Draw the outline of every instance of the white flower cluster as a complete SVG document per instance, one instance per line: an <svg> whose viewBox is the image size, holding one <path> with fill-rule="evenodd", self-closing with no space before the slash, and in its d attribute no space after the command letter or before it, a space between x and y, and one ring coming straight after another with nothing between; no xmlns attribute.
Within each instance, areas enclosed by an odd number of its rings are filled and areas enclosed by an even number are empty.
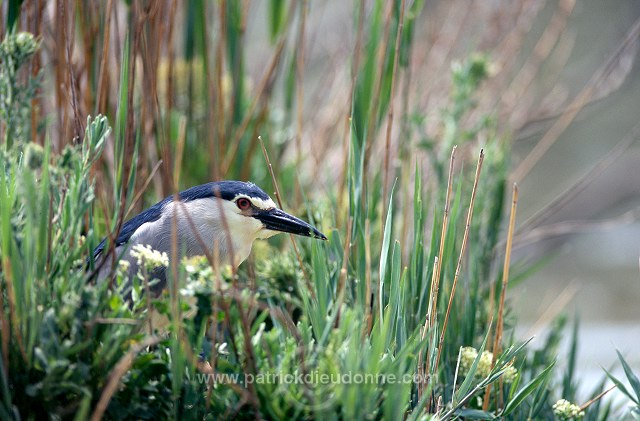
<svg viewBox="0 0 640 421"><path fill-rule="evenodd" d="M462 375L466 375L470 370L474 362L478 355L478 351L472 347L463 347L461 352L460 363L460 371ZM493 357L493 353L485 350L481 355L477 367L475 376L479 378L487 377L490 374ZM515 379L518 373L517 369L510 364L506 369L503 378L506 383L512 383Z"/></svg>
<svg viewBox="0 0 640 421"><path fill-rule="evenodd" d="M472 347L462 347L460 366L462 375L466 375L470 370L474 362L478 355L478 351ZM493 354L488 351L484 351L481 356L477 366L476 377L486 377L490 373Z"/></svg>
<svg viewBox="0 0 640 421"><path fill-rule="evenodd" d="M518 371L513 365L509 365L506 369L504 373L502 378L503 378L505 383L512 383L515 381L517 374L518 376Z"/></svg>
<svg viewBox="0 0 640 421"><path fill-rule="evenodd" d="M130 262L126 260L119 260L116 269L116 276L122 279L124 279L128 274L130 266Z"/></svg>
<svg viewBox="0 0 640 421"><path fill-rule="evenodd" d="M168 257L166 253L155 250L147 245L138 244L132 247L130 254L131 256L137 259L137 263L140 268L144 267L148 272L160 266L168 266Z"/></svg>
<svg viewBox="0 0 640 421"><path fill-rule="evenodd" d="M553 410L555 415L561 420L565 421L582 419L585 415L585 412L577 405L572 403L565 399L559 399L553 406Z"/></svg>
<svg viewBox="0 0 640 421"><path fill-rule="evenodd" d="M233 272L230 265L226 265L220 268L218 273L209 265L209 262L205 256L195 256L190 258L184 258L181 263L186 273L186 286L179 291L184 296L194 296L198 294L211 294L218 287L223 290L228 289L228 283L226 282L231 280L233 276ZM215 282L220 279L223 282Z"/></svg>

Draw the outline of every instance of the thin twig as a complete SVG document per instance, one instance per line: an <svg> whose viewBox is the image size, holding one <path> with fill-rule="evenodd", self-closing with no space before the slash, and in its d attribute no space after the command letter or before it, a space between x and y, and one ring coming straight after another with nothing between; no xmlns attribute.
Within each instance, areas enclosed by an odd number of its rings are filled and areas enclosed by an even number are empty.
<svg viewBox="0 0 640 421"><path fill-rule="evenodd" d="M121 377L130 369L136 355L148 347L158 344L161 340L161 338L157 336L149 336L143 341L131 347L129 351L120 359L111 372L109 376L109 379L103 391L91 417L91 421L98 421L102 419L105 412L111 399L118 389L119 388Z"/></svg>
<svg viewBox="0 0 640 421"><path fill-rule="evenodd" d="M343 253L343 259L340 271L340 274L338 282L336 306L337 308L337 314L335 322L335 326L337 327L339 323L340 317L340 313L341 307L344 301L345 290L346 288L346 283L348 272L347 268L349 259L351 244L351 236L353 220L353 217L350 217L348 221L347 228L347 233Z"/></svg>
<svg viewBox="0 0 640 421"><path fill-rule="evenodd" d="M524 337L532 337L537 335L544 327L549 325L554 320L563 312L566 310L567 305L576 295L579 289L577 282L574 278L561 292L554 292L550 294L553 298L553 299L549 305L549 299L545 299L541 301L544 311L530 327Z"/></svg>
<svg viewBox="0 0 640 421"><path fill-rule="evenodd" d="M373 144L374 134L378 118L378 113L380 110L380 100L385 70L385 64L390 35L390 29L393 12L393 2L386 2L387 5L383 37L376 50L376 66L377 72L374 82L372 99L369 104L368 115L368 122L365 135L367 136L363 141L365 146L364 157L363 174L367 174ZM384 218L381 218L382 223L384 226ZM365 191L363 188L362 192L363 196Z"/></svg>
<svg viewBox="0 0 640 421"><path fill-rule="evenodd" d="M216 44L214 72L216 91L214 106L217 118L216 132L218 145L217 156L221 157L224 156L226 145L226 129L225 122L227 119L225 107L225 97L223 89L223 81L225 53L227 34L227 24L226 11L227 7L226 0L219 1L219 11L218 22L220 26ZM219 164L216 160L213 176L216 178L221 177Z"/></svg>
<svg viewBox="0 0 640 421"><path fill-rule="evenodd" d="M536 226L563 207L583 191L601 174L626 152L632 144L636 142L640 136L640 123L637 123L625 137L621 140L605 155L572 185L557 196L544 207L537 212L518 227L517 233L529 231Z"/></svg>
<svg viewBox="0 0 640 421"><path fill-rule="evenodd" d="M239 127L235 132L232 142L225 156L222 168L222 174L225 174L231 167L239 148L240 142L248 127L254 115L255 110L258 104L265 94L267 94L270 86L273 81L275 73L285 48L286 44L288 31L293 18L295 9L297 2L292 2L288 15L291 16L287 30L282 35L276 46L276 48L269 65L262 78L258 87L257 92L246 113Z"/></svg>
<svg viewBox="0 0 640 421"><path fill-rule="evenodd" d="M274 185L276 199L280 208L283 208L279 189L272 165L270 160L263 140L261 136L257 136L259 141L267 164L272 181ZM300 268L302 272L307 285L309 291L314 299L316 298L315 292L308 275L305 269L293 234L289 234Z"/></svg>
<svg viewBox="0 0 640 421"><path fill-rule="evenodd" d="M599 400L615 388L617 387L616 385L612 385L610 388L602 392L582 405L580 408L581 411L583 411L588 408L588 407L594 403Z"/></svg>
<svg viewBox="0 0 640 421"><path fill-rule="evenodd" d="M179 129L175 156L174 167L173 182L174 186L178 186L180 177L184 151L184 147L186 142L186 117L181 117L179 125Z"/></svg>
<svg viewBox="0 0 640 421"><path fill-rule="evenodd" d="M141 198L150 183L153 179L156 173L164 161L161 160L156 163L157 164L153 167L151 172L143 184L141 188L136 194L133 199L125 215L125 216L130 214L137 203Z"/></svg>
<svg viewBox="0 0 640 421"><path fill-rule="evenodd" d="M574 220L564 221L539 227L515 236L515 242L513 248L517 250L534 243L539 242L548 238L583 232L595 232L614 228L626 224L632 224L640 219L640 215L637 209L634 209L617 216L611 218L598 220Z"/></svg>
<svg viewBox="0 0 640 421"><path fill-rule="evenodd" d="M425 322L423 334L430 332L430 334L437 334L433 328L436 324L437 304L438 300L442 261L446 237L449 223L450 201L452 190L453 175L455 159L455 155L457 148L455 144L451 152L448 175L447 188L443 218L438 256L435 258L430 291L430 304L428 307L428 313ZM431 367L429 363L429 350L427 350L426 357L426 365L427 379L436 373L431 373ZM433 343L429 340L429 344ZM437 369L437 363L435 368Z"/></svg>
<svg viewBox="0 0 640 421"><path fill-rule="evenodd" d="M337 196L337 205L338 211L342 209L343 201L345 197L345 190L348 184L347 181L350 152L351 128L352 121L353 103L357 80L357 76L360 66L364 27L365 13L365 0L360 0L358 18L358 24L356 36L356 41L354 49L354 57L351 69L351 80L348 107L347 115L344 121L344 137L342 154L344 157L340 178L338 195ZM336 217L340 218L342 212L338 212ZM338 224L340 224L340 220L337 220Z"/></svg>
<svg viewBox="0 0 640 421"><path fill-rule="evenodd" d="M98 91L96 100L94 113L97 115L99 112L106 113L106 106L102 106L106 99L107 82L106 71L110 41L111 25L111 18L113 11L113 0L108 0L105 13L105 17L103 37L102 41L103 45L98 76L97 89Z"/></svg>
<svg viewBox="0 0 640 421"><path fill-rule="evenodd" d="M462 244L453 281L451 291L447 308L439 341L438 352L436 360L434 373L437 372L439 362L441 357L445 334L451 310L462 263L468 240L477 189L484 156L484 151L481 149L477 165L472 193L467 216Z"/></svg>
<svg viewBox="0 0 640 421"><path fill-rule="evenodd" d="M395 41L393 66L391 79L389 107L387 117L386 138L385 143L384 162L383 166L384 170L383 189L383 200L386 200L388 191L389 177L390 149L391 137L394 113L394 95L397 76L397 72L400 53L401 36L403 31L404 22L405 0L401 0L401 5L399 18Z"/></svg>
<svg viewBox="0 0 640 421"><path fill-rule="evenodd" d="M593 75L593 76L566 110L536 145L523 161L519 165L513 173L511 177L516 182L522 180L544 155L560 136L574 120L579 112L591 99L596 89L607 77L615 68L618 61L628 47L634 43L640 35L640 19L638 19L629 31L625 39L612 54L601 69Z"/></svg>
<svg viewBox="0 0 640 421"><path fill-rule="evenodd" d="M303 87L304 75L305 51L305 45L306 21L308 10L308 0L302 0L302 5L300 15L299 29L296 48L296 78L295 82L296 96L296 133L295 137L296 141L296 163L300 164L302 156L301 138L303 129L304 91Z"/></svg>
<svg viewBox="0 0 640 421"><path fill-rule="evenodd" d="M437 305L441 275L441 270L443 255L449 222L450 206L455 158L457 147L458 146L454 145L451 152L448 176L447 188L441 233L440 243L439 247L437 263L434 267L433 290L432 289L433 305L431 308L431 313L429 316L430 323L434 324L435 317L437 310ZM432 325L427 327L432 328Z"/></svg>
<svg viewBox="0 0 640 421"><path fill-rule="evenodd" d="M77 144L81 143L82 137L83 129L77 102L76 82L71 59L71 45L67 31L67 11L65 7L65 2L59 2L60 11L59 12L62 16L63 26L62 30L65 41L65 48L69 81L69 87L71 94L71 102L74 119L75 133L73 138L75 143Z"/></svg>
<svg viewBox="0 0 640 421"><path fill-rule="evenodd" d="M365 244L365 317L366 323L364 336L370 335L373 323L373 316L371 307L372 305L371 299L372 293L371 255L370 221L367 217L365 220L365 236L364 240Z"/></svg>
<svg viewBox="0 0 640 421"><path fill-rule="evenodd" d="M509 226L508 230L502 279L502 286L498 314L498 321L496 328L495 337L493 347L493 356L491 364L491 369L493 369L496 360L501 351L501 343L503 331L504 313L504 309L506 294L508 283L512 244L515 228L515 222L518 199L518 186L514 182L513 187L512 205L509 222ZM483 406L483 410L488 411L489 399L491 391L491 384L489 384L485 392ZM501 402L499 401L496 407L502 407ZM493 302L493 296L489 299Z"/></svg>
<svg viewBox="0 0 640 421"><path fill-rule="evenodd" d="M426 320L421 333L421 339L424 340L428 332L430 336L428 344L426 348L424 363L424 367L423 368L422 354L422 350L420 350L418 358L418 370L423 374L427 374L421 377L422 381L418 386L418 399L420 400L427 386L432 374L431 372L430 359L431 350L428 347L433 343L432 339L436 332L432 327L436 325L436 320L431 320L432 314L435 316L436 313L431 310L436 303L437 294L434 294L434 288L436 281L436 273L438 272L439 260L435 255L430 290L429 303Z"/></svg>

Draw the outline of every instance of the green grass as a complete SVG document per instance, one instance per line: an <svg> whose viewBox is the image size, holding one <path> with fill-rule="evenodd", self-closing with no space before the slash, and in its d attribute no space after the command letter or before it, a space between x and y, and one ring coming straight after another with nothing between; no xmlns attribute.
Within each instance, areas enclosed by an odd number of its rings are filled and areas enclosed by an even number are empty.
<svg viewBox="0 0 640 421"><path fill-rule="evenodd" d="M490 74L490 56L472 54L451 70L449 95L437 114L438 136L433 138L421 132L427 115L401 108L412 52L419 47L414 32L424 4L374 1L367 11L354 7L355 48L346 128L343 118L331 147L345 152L341 169L328 169L287 155L303 132L298 128L304 105L299 102L305 69L300 35L309 11L303 2L270 1L266 18L272 55L260 80L250 87L246 66L245 2L177 2L189 24L170 27L181 35L167 43L161 18L174 18L167 4L148 16L137 2L116 4L130 15L121 25L120 66L112 69L109 57L96 55L109 39L105 5L93 11L78 3L74 27L88 54L84 76L94 94L74 92L80 106L105 114L87 117L60 109L53 120L76 119L72 124L53 127L33 122L33 104L44 104L36 88L60 99L68 94L25 71L36 49L29 47L12 61L7 52L15 36L7 33L3 42L0 92L21 92L2 105L2 166L0 174L0 315L0 419L220 419L554 419L553 404L560 398L576 401L576 327L569 356L557 353L567 319L559 319L541 349L514 340L515 317L500 304L508 211L510 160L509 138L501 130L496 116L477 107L477 95ZM298 257L284 236L270 244L256 244L252 257L235 272L214 274L205 258L171 268L170 289L151 304L170 320L169 334L148 334L149 304L141 280L131 306L122 297L123 275L115 272L110 282L97 282L86 257L104 236L112 238L128 216L176 189L220 177L250 179L272 192L278 186L287 208L307 217L329 236L326 242L296 239ZM624 413L597 399L586 411L585 419L598 420ZM620 356L631 389L613 380L638 409L638 380ZM262 133L276 175L273 182L257 140ZM344 181L333 186L306 181L332 172ZM462 361L461 347L477 348L477 359ZM384 161L382 150L403 159L401 168ZM502 350L488 366L482 352L495 350L496 342ZM188 296L195 297L195 317L186 317ZM173 49L173 55L152 55L153 47ZM512 265L510 277L517 280L527 272ZM85 127L83 136L72 143L73 127ZM555 361L568 360L567 371L561 374ZM62 74L71 75L73 67L61 63ZM405 138L392 134L392 121ZM208 368L197 357L204 349ZM448 160L456 144L455 166ZM604 381L591 396L605 390Z"/></svg>

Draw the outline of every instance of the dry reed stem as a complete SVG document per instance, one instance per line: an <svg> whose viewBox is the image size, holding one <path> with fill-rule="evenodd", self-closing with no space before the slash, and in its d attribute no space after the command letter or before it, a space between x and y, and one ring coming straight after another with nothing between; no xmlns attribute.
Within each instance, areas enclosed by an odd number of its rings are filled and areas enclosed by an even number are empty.
<svg viewBox="0 0 640 421"><path fill-rule="evenodd" d="M67 12L64 1L59 3L59 12L63 21L63 35L65 42L66 61L67 65L66 67L68 79L68 87L71 93L71 104L73 113L74 131L73 139L75 144L79 144L82 140L81 138L84 131L80 117L80 114L77 101L77 95L76 88L77 88L75 75L73 69L71 55L71 42L67 33Z"/></svg>
<svg viewBox="0 0 640 421"><path fill-rule="evenodd" d="M296 163L300 164L302 160L301 141L303 129L304 91L304 83L305 45L306 23L308 11L308 0L302 0L302 5L300 15L299 29L296 47L296 77L295 81L296 97L296 129L295 134L296 156Z"/></svg>
<svg viewBox="0 0 640 421"><path fill-rule="evenodd" d="M164 121L162 125L165 133L170 133L171 123L170 114L174 107L174 81L175 51L175 44L173 40L174 25L169 22L166 32L166 57L167 63L166 86L165 105L166 109ZM170 186L171 182L170 177L170 164L167 160L171 156L171 152L169 142L163 142L161 145L162 153L167 164L162 167L161 178L161 186L162 196L164 196L171 190ZM165 19L171 23L170 17L176 15L177 7L177 0L173 0L170 5L169 14Z"/></svg>
<svg viewBox="0 0 640 421"><path fill-rule="evenodd" d="M438 271L439 263L438 256L434 256L434 262L430 290L429 306L425 323L421 330L421 339L424 340L428 332L431 337L426 348L424 364L422 358L422 350L419 350L418 359L418 372L421 376L422 382L418 384L418 400L420 400L428 384L431 374L429 360L430 362L430 351L429 347L432 342L433 335L435 335L437 330L433 329L437 321L431 320L432 314L435 318L435 312L431 309L435 306L437 296L434 292L434 288L436 281L436 275Z"/></svg>
<svg viewBox="0 0 640 421"><path fill-rule="evenodd" d="M158 344L161 340L161 338L156 336L150 336L141 342L130 348L130 349L117 363L109 375L109 379L103 390L99 400L90 419L93 421L97 421L101 420L106 410L111 399L118 390L121 378L130 368L136 355L146 348Z"/></svg>
<svg viewBox="0 0 640 421"><path fill-rule="evenodd" d="M184 147L186 143L186 118L182 117L179 124L178 141L177 139L175 158L174 165L173 182L174 186L178 187L180 178L184 152Z"/></svg>
<svg viewBox="0 0 640 421"><path fill-rule="evenodd" d="M6 367L7 375L8 377L10 368L9 363L9 346L10 336L6 333L10 331L10 326L9 322L5 317L5 310L0 311L0 326L1 332L5 332L5 334L0 335L2 339L2 354L3 366ZM0 309L5 309L4 300L4 291L0 288Z"/></svg>
<svg viewBox="0 0 640 421"><path fill-rule="evenodd" d="M438 252L438 256L434 259L429 298L429 305L427 309L428 314L424 322L423 335L429 332L434 335L438 333L432 328L436 325L436 316L438 309L438 296L440 289L440 280L442 256L444 252L444 245L449 225L449 215L451 203L451 193L453 189L453 171L456 155L456 151L458 147L455 144L451 150L451 156L449 160L449 173L447 179L447 192L444 205L444 212L442 218L442 229L440 235L440 246ZM426 383L434 373L431 372L431 366L429 363L429 350L427 345L427 350L425 358L426 370L427 375L423 382ZM426 384L422 384L419 388L418 394L421 395L424 391Z"/></svg>
<svg viewBox="0 0 640 421"><path fill-rule="evenodd" d="M223 89L223 81L225 56L224 52L226 47L227 22L226 15L226 0L221 0L220 4L218 17L220 28L216 45L215 58L214 75L216 87L215 107L216 111L218 150L216 156L220 157L224 156L224 152L226 148L226 131L225 122L227 118L225 112L225 101ZM216 178L221 177L221 172L218 164L213 175Z"/></svg>
<svg viewBox="0 0 640 421"><path fill-rule="evenodd" d="M393 2L387 2L387 9L385 15L385 20L383 37L376 50L376 66L377 70L373 95L370 104L368 111L368 122L364 140L365 149L364 154L363 174L366 175L368 172L368 168L371 157L371 153L374 140L374 129L376 125L378 113L380 110L380 99L382 88L388 44L389 44L391 23L393 11ZM366 189L362 189L362 195L365 194ZM384 226L384 217L382 220L382 226Z"/></svg>
<svg viewBox="0 0 640 421"><path fill-rule="evenodd" d="M159 169L163 163L163 161L158 161L142 185L140 189L136 194L133 199L125 215L129 215L133 210L135 206L141 198L142 196L153 179L156 173Z"/></svg>
<svg viewBox="0 0 640 421"><path fill-rule="evenodd" d="M68 111L66 97L66 91L63 87L67 86L66 79L67 73L64 72L65 65L70 65L64 57L63 53L64 49L59 46L65 45L64 36L66 32L63 27L66 23L61 12L61 7L58 7L55 14L54 29L55 38L54 43L56 47L53 52L54 60L60 65L54 66L55 76L55 108L60 111L56 113L57 121L60 134L59 142L62 143L62 139L67 139L67 127L69 119L67 117Z"/></svg>
<svg viewBox="0 0 640 421"><path fill-rule="evenodd" d="M223 161L222 174L225 174L231 166L239 148L240 141L245 133L253 117L256 108L259 102L267 90L267 87L272 79L283 52L286 39L283 37L278 44L267 69L260 82L257 92L250 105L239 127L235 132L232 141Z"/></svg>
<svg viewBox="0 0 640 421"><path fill-rule="evenodd" d="M267 164L272 181L274 185L276 199L280 208L283 209L280 193L276 178L273 169L273 167L270 160L263 140L261 136L257 136L259 141ZM304 277L308 289L311 294L312 298L315 299L316 295L310 280L310 278L305 269L293 234L289 234L296 256L299 265Z"/></svg>
<svg viewBox="0 0 640 421"><path fill-rule="evenodd" d="M38 128L41 117L43 101L40 95L36 95L31 101L31 140L43 146L44 146L44 136L38 136ZM42 36L42 25L45 6L45 2L32 2L33 6L33 27L30 31L37 36ZM42 58L41 54L35 54L31 62L31 77L35 79L42 69Z"/></svg>
<svg viewBox="0 0 640 421"><path fill-rule="evenodd" d="M269 172L276 191L275 192L276 199L280 208L282 209L282 205L280 193L276 178L263 140L261 136L257 136L268 166ZM316 300L316 295L308 275L306 272L293 234L289 234L291 241L293 245L297 260L306 282L307 288L311 295L312 299ZM300 339L301 336L293 324L291 321L291 325L295 328L295 335L298 345L299 352L301 356L301 368L303 375L308 372L304 357L305 355L305 348L304 344ZM249 338L249 333L248 330L245 334L245 338ZM304 388L305 396L308 392L308 388ZM258 408L255 409L258 413Z"/></svg>
<svg viewBox="0 0 640 421"><path fill-rule="evenodd" d="M493 356L491 364L492 370L496 360L501 351L501 343L503 331L504 315L504 309L506 294L506 290L508 285L510 264L513 238L515 230L515 223L518 199L518 187L516 183L513 184L512 203L508 229L502 280L502 286L498 314L498 319L493 346ZM489 400L492 385L490 383L486 388L483 405L483 410L488 410ZM497 405L497 407L501 407L501 395ZM493 301L493 295L490 299Z"/></svg>
<svg viewBox="0 0 640 421"><path fill-rule="evenodd" d="M173 322L181 320L180 315L180 310L178 292L178 264L179 260L178 247L178 230L177 225L178 207L173 205L173 212L171 224L171 262L174 263L170 265L172 274L170 285L168 285L170 296L170 306ZM174 202L181 204L181 200L177 191L174 195ZM176 323L176 334L179 336L181 328L181 323ZM187 216L186 220L193 224L185 208L183 209L183 213ZM199 234L195 234L197 240L201 241ZM197 233L197 229L192 228L193 233Z"/></svg>
<svg viewBox="0 0 640 421"><path fill-rule="evenodd" d="M246 131L253 117L256 108L261 99L270 91L270 86L273 82L274 76L283 55L284 47L286 46L287 36L289 30L292 22L297 2L292 2L288 13L289 19L287 26L287 30L282 34L280 39L277 44L275 51L267 68L261 80L255 95L238 129L235 131L232 142L225 156L222 168L222 174L226 174L231 167L238 151L240 142ZM246 17L246 12L243 16L243 22Z"/></svg>
<svg viewBox="0 0 640 421"><path fill-rule="evenodd" d="M143 34L141 40L140 58L142 66L142 73L149 76L141 78L142 90L145 94L141 96L139 118L139 124L142 128L142 139L140 153L137 162L137 169L136 186L139 190L140 178L146 177L148 166L153 166L159 159L157 152L156 137L162 141L166 138L161 119L159 100L157 92L158 80L159 53L161 42L155 42L163 39L161 24L162 19L155 18L163 9L156 3L154 8L150 4L147 14L149 15L147 29ZM156 192L161 192L161 180L155 180ZM168 163L173 162L174 158L167 154L164 161Z"/></svg>
<svg viewBox="0 0 640 421"><path fill-rule="evenodd" d="M86 324L90 327L96 324L102 324L109 325L113 324L118 325L130 325L134 326L139 324L139 320L135 319L127 318L116 318L112 317L106 318L99 317L92 320L92 321Z"/></svg>
<svg viewBox="0 0 640 421"><path fill-rule="evenodd" d="M336 329L339 325L341 308L344 300L348 270L347 270L351 246L351 235L352 231L353 217L350 217L347 226L347 233L344 246L343 255L343 259L340 271L340 275L338 280L337 297L336 304L337 310L337 316L335 320Z"/></svg>
<svg viewBox="0 0 640 421"><path fill-rule="evenodd" d="M147 312L146 317L148 328L148 334L151 335L153 334L152 310L151 297L151 291L148 278L148 274L145 265L142 269L143 282L145 290L145 304Z"/></svg>
<svg viewBox="0 0 640 421"><path fill-rule="evenodd" d="M4 331L3 337L8 336L7 333L11 331L16 340L21 355L26 363L27 361L27 356L20 327L20 322L16 308L16 300L15 291L13 287L13 272L11 262L9 258L5 256L3 259L2 269L4 274L4 279L7 291L7 297L9 304L10 321L12 329Z"/></svg>
<svg viewBox="0 0 640 421"><path fill-rule="evenodd" d="M344 121L343 144L342 156L344 157L341 174L339 178L339 188L337 198L337 209L343 210L343 202L345 195L345 190L348 184L347 179L349 163L351 136L351 126L352 120L353 102L357 80L358 70L360 69L361 53L363 40L365 12L365 0L360 0L358 18L358 25L356 35L356 42L354 48L354 57L351 69L351 80L347 114ZM336 213L336 223L341 226L340 221L341 212Z"/></svg>
<svg viewBox="0 0 640 421"><path fill-rule="evenodd" d="M425 323L425 328L430 329L435 322L435 318L437 310L437 304L441 274L441 268L445 243L449 224L450 205L452 190L453 175L457 145L454 145L451 152L448 175L447 189L443 214L443 218L440 241L438 255L436 263L434 267L434 274L432 284L433 288L431 292L433 301L433 305L428 319L431 325L427 326Z"/></svg>
<svg viewBox="0 0 640 421"><path fill-rule="evenodd" d="M377 308L373 314L372 314L371 308L372 304L371 300L372 290L371 286L372 284L371 261L371 246L370 221L368 217L365 221L365 236L364 240L365 244L365 309L366 331L364 332L365 336L370 334L373 326L373 315L377 313Z"/></svg>
<svg viewBox="0 0 640 421"><path fill-rule="evenodd" d="M216 179L220 179L219 163L217 157L223 156L218 154L218 148L216 132L218 118L225 118L216 114L218 110L211 103L215 100L216 90L214 80L216 74L212 74L210 59L210 37L206 30L204 34L201 38L203 45L201 52L203 65L204 78L206 82L207 91L205 99L205 104L207 108L208 117L206 123L206 135L208 142L210 161L210 174ZM202 5L205 9L202 17L203 21L203 27L207 28L213 25L207 25L207 19L209 15L206 10L207 4L216 4L212 2L206 2Z"/></svg>
<svg viewBox="0 0 640 421"><path fill-rule="evenodd" d="M442 352L442 348L443 344L450 313L452 307L463 258L466 250L473 213L473 211L482 164L484 159L484 151L481 149L477 165L472 193L466 221L464 234L459 256L453 281L449 300L439 341L437 358L436 359L434 375L437 371Z"/></svg>
<svg viewBox="0 0 640 421"><path fill-rule="evenodd" d="M615 388L617 387L616 385L612 385L611 387L604 391L599 394L585 403L581 406L580 405L580 410L583 411L585 410L591 405L599 400Z"/></svg>
<svg viewBox="0 0 640 421"><path fill-rule="evenodd" d="M400 51L401 36L403 31L404 24L405 0L401 0L401 6L394 48L394 59L391 79L390 94L389 108L387 116L387 123L385 141L385 148L383 164L383 171L384 175L383 182L383 200L386 200L388 192L389 176L389 169L391 149L391 137L394 114L394 97Z"/></svg>
<svg viewBox="0 0 640 421"><path fill-rule="evenodd" d="M430 292L430 303L428 307L428 312L423 329L423 335L430 331L430 334L437 334L433 328L436 324L437 306L441 273L441 268L445 242L449 223L450 204L452 189L452 185L455 157L457 145L454 145L451 152L448 175L447 189L443 214L443 218L439 248L438 255L434 260L434 264ZM431 373L431 367L429 364L429 351L427 348L426 361L427 377L429 378L436 373Z"/></svg>
<svg viewBox="0 0 640 421"><path fill-rule="evenodd" d="M95 104L94 113L96 116L99 112L106 113L107 82L106 69L109 53L111 26L111 18L113 11L113 0L108 0L106 8L104 26L102 51L99 69L97 87L98 87L98 91Z"/></svg>

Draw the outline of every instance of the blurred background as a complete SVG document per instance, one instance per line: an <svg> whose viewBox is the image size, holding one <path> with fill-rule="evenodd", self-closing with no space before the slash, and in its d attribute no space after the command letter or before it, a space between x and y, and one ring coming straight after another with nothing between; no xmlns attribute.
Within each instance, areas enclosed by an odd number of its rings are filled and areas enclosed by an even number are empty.
<svg viewBox="0 0 640 421"><path fill-rule="evenodd" d="M640 72L637 58L640 29L639 0L477 1L406 1L405 35L412 47L401 53L395 80L384 80L364 94L380 95L381 86L394 88L390 136L371 130L371 155L402 183L418 164L422 169L427 186L435 172L431 156L447 159L453 145L458 143L463 162L484 144L474 127L490 127L510 151L511 179L520 185L520 200L513 262L535 262L535 271L508 294L514 313L519 319L518 336L544 335L545 327L561 312L580 318L579 369L595 379L616 360L615 349L619 348L634 368L640 368L640 222L640 148ZM111 0L105 2L23 1L19 27L42 37L42 52L32 64L31 74L43 73L45 90L36 102L31 134L42 143L48 135L57 151L82 135L87 115L104 114L115 120L122 65L131 69L130 85L136 87L135 110L117 130L142 140L140 149L125 156L138 172L135 189L146 193L137 210L179 188L220 178L249 180L270 185L257 137L262 135L280 179L291 181L284 186L286 207L295 208L303 197L329 195L344 185L354 68L368 65L358 53L367 43L358 24L371 14L373 1L154 1L126 2ZM463 129L452 134L442 115L455 115L451 98L466 92L452 91L452 77L470 57L481 57L489 62L489 74L470 89L467 112L458 121ZM115 157L108 147L101 163L104 170L97 179L106 216L111 213ZM128 32L132 59L121 62ZM387 32L379 35L380 42L391 45L396 41ZM1 7L3 25L12 12L6 4ZM384 1L384 17L394 12ZM394 180L383 180L386 189Z"/></svg>
<svg viewBox="0 0 640 421"><path fill-rule="evenodd" d="M579 366L586 376L587 383L596 381L602 368L613 365L611 350L617 348L631 359L633 367L640 367L640 277L638 261L640 250L640 225L638 221L640 198L640 155L637 142L640 111L640 76L637 58L638 48L637 28L640 15L640 4L636 1L617 1L604 3L596 1L576 1L563 36L571 39L572 45L565 64L558 75L559 86L551 89L573 98L596 77L617 50L626 49L617 63L611 63L610 79L601 83L602 93L581 110L522 182L521 221L529 219L561 194L569 197L539 224L540 237L533 243L520 249L519 253L550 253L550 261L517 289L514 302L522 320L530 323L529 328L522 327L522 336L534 334L559 307L580 318L581 345L579 349ZM530 122L517 129L514 145L515 159L526 155L558 120L544 119ZM542 72L537 76L541 87L549 82L548 73ZM626 149L617 149L621 142L632 144ZM576 182L581 179L586 181L577 186Z"/></svg>
<svg viewBox="0 0 640 421"><path fill-rule="evenodd" d="M640 368L640 222L640 151L637 140L640 135L640 75L637 57L639 44L640 2L623 0L609 2L587 1L495 2L427 2L417 28L416 41L424 44L424 57L417 58L413 64L411 89L428 111L435 112L447 93L450 75L447 71L453 63L475 52L486 52L497 68L482 92L479 103L498 113L512 139L512 174L520 186L518 223L520 235L515 244L515 259L535 260L532 256L546 256L540 268L510 293L513 308L519 319L518 335L524 339L533 336L544 337L545 328L561 311L580 319L579 367L585 377L585 391L599 380L603 368L614 365L616 348L629 357L631 366ZM329 61L342 53L346 60L351 52L343 41L353 36L351 9L337 0L323 12L326 17L318 23L317 44L310 43L310 50ZM532 160L532 152L541 154Z"/></svg>

